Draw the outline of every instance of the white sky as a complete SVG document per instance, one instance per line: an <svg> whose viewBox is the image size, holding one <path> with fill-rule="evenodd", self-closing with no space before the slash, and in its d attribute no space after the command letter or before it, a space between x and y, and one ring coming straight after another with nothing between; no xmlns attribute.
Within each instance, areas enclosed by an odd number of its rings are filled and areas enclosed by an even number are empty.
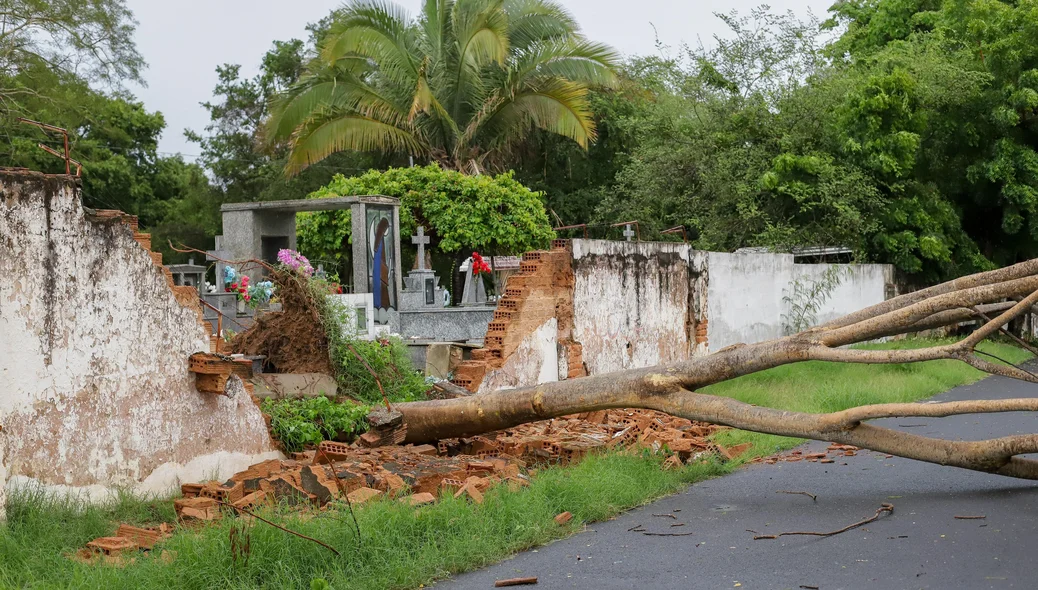
<svg viewBox="0 0 1038 590"><path fill-rule="evenodd" d="M201 132L208 121L208 113L198 104L211 99L216 80L215 67L224 63L240 63L243 75L250 77L256 74L261 58L274 40L306 39L305 25L323 17L332 9L342 4L341 0L181 0L173 2L158 0L127 0L139 23L136 35L137 46L149 65L144 75L148 88L130 88L148 109L161 111L165 115L167 127L160 141L160 151L169 153L180 152L190 159L200 148L184 140L183 129L188 128ZM707 44L715 33L724 33L725 27L712 13L735 9L744 15L762 0L731 0L725 3L688 0L562 0L589 38L610 44L626 55L654 53L657 32L663 44L675 47L684 41L695 45L700 38ZM803 18L809 9L822 18L833 0L771 0L773 11L792 10ZM396 0L415 15L422 0Z"/></svg>

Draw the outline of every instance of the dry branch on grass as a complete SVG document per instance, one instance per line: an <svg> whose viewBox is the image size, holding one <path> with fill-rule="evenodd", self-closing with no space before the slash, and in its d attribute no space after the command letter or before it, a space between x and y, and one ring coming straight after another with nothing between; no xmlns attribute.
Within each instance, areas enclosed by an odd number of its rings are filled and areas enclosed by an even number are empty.
<svg viewBox="0 0 1038 590"><path fill-rule="evenodd" d="M1038 461L1018 456L1038 452L1038 434L1010 436L984 441L955 441L935 439L871 425L866 420L889 417L942 417L960 414L1038 410L1038 398L952 402L935 404L899 403L864 406L827 414L809 414L753 406L728 398L696 393L695 389L778 366L812 360L871 364L915 362L942 359L960 360L985 372L1038 383L1038 376L1017 367L998 364L981 357L975 346L1038 303L1038 259L997 270L972 275L885 301L826 324L781 339L729 347L708 356L657 366L459 398L397 404L408 426L406 442L423 443L443 438L475 435L559 416L616 408L641 408L662 411L671 415L763 433L836 442L923 461L1027 479L1038 479ZM887 336L954 324L984 317L997 314L960 342L927 348L900 350L861 350L842 347Z"/></svg>

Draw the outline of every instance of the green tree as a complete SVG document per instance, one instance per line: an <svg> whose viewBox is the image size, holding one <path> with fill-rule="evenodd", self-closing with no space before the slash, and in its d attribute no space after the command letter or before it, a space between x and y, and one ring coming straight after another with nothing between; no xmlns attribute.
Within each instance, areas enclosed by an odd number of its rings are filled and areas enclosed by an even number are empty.
<svg viewBox="0 0 1038 590"><path fill-rule="evenodd" d="M121 87L126 80L143 83L140 74L144 64L133 43L135 21L122 0L13 0L0 3L0 103L5 107L0 110L0 165L24 167L51 173L64 173L65 163L37 147L40 142L61 150L61 138L16 121L19 116L69 129L71 156L82 163L82 199L87 208L120 209L139 216L142 228L153 233L154 248L164 253L166 262L182 261L186 256L173 253L167 246L170 239L200 248L210 247L219 209L202 168L178 157L160 156L156 146L166 123L161 113L149 111Z"/></svg>
<svg viewBox="0 0 1038 590"><path fill-rule="evenodd" d="M213 91L214 99L201 104L209 112L210 122L201 134L187 129L184 136L201 147L200 163L208 169L222 202L232 202L299 199L328 184L336 173L354 173L403 161L363 154L349 153L337 154L293 177L286 177L283 173L288 150L285 144L264 145L260 135L263 120L269 116L269 104L278 93L283 91L301 75L303 64L311 55L313 40L307 43L294 39L286 42L276 41L262 59L259 73L251 79L241 77L241 65L227 64L217 67L218 81ZM314 38L319 37L326 28L326 24L310 25Z"/></svg>
<svg viewBox="0 0 1038 590"><path fill-rule="evenodd" d="M424 167L392 168L383 172L374 170L357 177L338 176L326 187L312 194L311 198L353 195L384 195L401 199L401 234L409 236L419 224L428 229L432 246L445 253L454 253L457 263L474 250L496 255L515 254L547 246L554 236L540 194L529 190L513 178L512 174L470 176L432 164ZM348 259L351 234L350 211L325 211L298 215L299 249L311 259L342 265Z"/></svg>
<svg viewBox="0 0 1038 590"><path fill-rule="evenodd" d="M399 6L386 2L354 0L337 13L315 59L308 65L306 74L278 101L267 124L267 141L291 143L286 171L293 174L343 149L408 154L454 169L474 172L505 169L510 153L525 140L533 129L548 130L586 146L595 139L595 127L587 97L588 85L613 83L616 54L608 47L583 38L574 20L561 6L549 0L426 0L418 19L412 21Z"/></svg>
<svg viewBox="0 0 1038 590"><path fill-rule="evenodd" d="M135 46L133 38L136 23L124 0L6 0L0 4L0 103L8 111L22 111L27 98L48 98L48 83L40 84L45 71L55 72L64 77L70 76L89 82L118 87L125 79L143 83L140 73L145 65Z"/></svg>

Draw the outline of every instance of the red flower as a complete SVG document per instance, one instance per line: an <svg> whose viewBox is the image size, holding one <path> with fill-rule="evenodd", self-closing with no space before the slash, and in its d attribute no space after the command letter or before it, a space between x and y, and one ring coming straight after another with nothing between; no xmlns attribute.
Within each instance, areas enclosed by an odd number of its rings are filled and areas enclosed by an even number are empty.
<svg viewBox="0 0 1038 590"><path fill-rule="evenodd" d="M237 290L238 288L238 284L236 283L232 283L231 286L231 290Z"/></svg>

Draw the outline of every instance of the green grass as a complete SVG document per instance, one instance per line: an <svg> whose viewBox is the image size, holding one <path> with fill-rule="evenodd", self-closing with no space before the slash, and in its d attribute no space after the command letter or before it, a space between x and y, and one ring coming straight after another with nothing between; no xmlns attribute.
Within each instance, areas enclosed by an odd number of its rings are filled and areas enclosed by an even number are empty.
<svg viewBox="0 0 1038 590"><path fill-rule="evenodd" d="M793 411L816 413L834 412L861 405L916 401L983 378L986 374L959 361L942 360L907 364L870 365L812 361L779 367L704 388L703 393L729 397L751 404ZM803 440L736 430L722 432L716 439L727 446L749 441L754 444L752 456L768 455L794 446ZM1000 342L984 341L977 349L1014 363L1020 363L1032 355L1014 346ZM859 346L866 349L895 349L918 348L950 343L952 339L938 340L908 340Z"/></svg>
<svg viewBox="0 0 1038 590"><path fill-rule="evenodd" d="M95 537L113 534L116 523L148 524L173 520L172 506L168 500L139 500L123 494L107 506L85 506L77 501L22 493L9 498L7 527L0 526L0 588L309 588L314 580L325 580L330 588L413 588L449 574L490 564L509 554L577 532L583 523L602 520L703 479L723 474L737 465L706 463L666 472L660 468L660 456L614 453L590 457L572 467L541 469L530 487L513 492L502 486L490 491L481 507L450 498L417 510L390 500L357 509L362 538L356 540L348 515L332 512L308 519L289 513L269 515L281 523L341 549L341 558L314 544L257 522L251 530L251 555L247 563L235 563L231 556L229 534L234 518L196 531L181 531L162 546L177 553L171 563L145 554L124 568L80 564L65 557ZM807 412L829 412L863 404L917 400L981 378L982 373L954 360L906 365L855 365L812 362L782 367L710 387L705 391L755 404ZM750 458L795 445L797 440L730 430L719 435L722 443L755 442ZM1016 363L1030 356L1009 345L987 342L982 349ZM566 510L576 515L569 526L558 527L551 518ZM930 342L910 341L880 345L884 348L934 345Z"/></svg>
<svg viewBox="0 0 1038 590"><path fill-rule="evenodd" d="M170 518L169 502L147 503L124 499L110 507L91 507L35 496L10 498L8 529L0 531L0 586L52 588L308 588L314 579L325 579L335 589L412 588L448 574L487 565L507 555L577 531L583 522L602 520L644 502L679 490L686 484L725 472L726 467L712 462L670 471L661 470L659 456L614 453L590 457L573 467L541 469L529 487L512 493L503 485L489 491L480 507L449 497L418 510L388 499L356 510L363 538L358 543L347 513L326 513L307 519L291 513L273 515L281 524L334 546L343 553L339 558L320 546L256 522L251 531L252 552L247 564L233 562L228 537L233 518L195 532L181 532L162 546L177 553L170 564L156 557L138 557L136 562L124 568L79 564L63 557L97 536L112 534L115 520L142 524ZM567 509L576 516L570 524L560 528L552 518Z"/></svg>

